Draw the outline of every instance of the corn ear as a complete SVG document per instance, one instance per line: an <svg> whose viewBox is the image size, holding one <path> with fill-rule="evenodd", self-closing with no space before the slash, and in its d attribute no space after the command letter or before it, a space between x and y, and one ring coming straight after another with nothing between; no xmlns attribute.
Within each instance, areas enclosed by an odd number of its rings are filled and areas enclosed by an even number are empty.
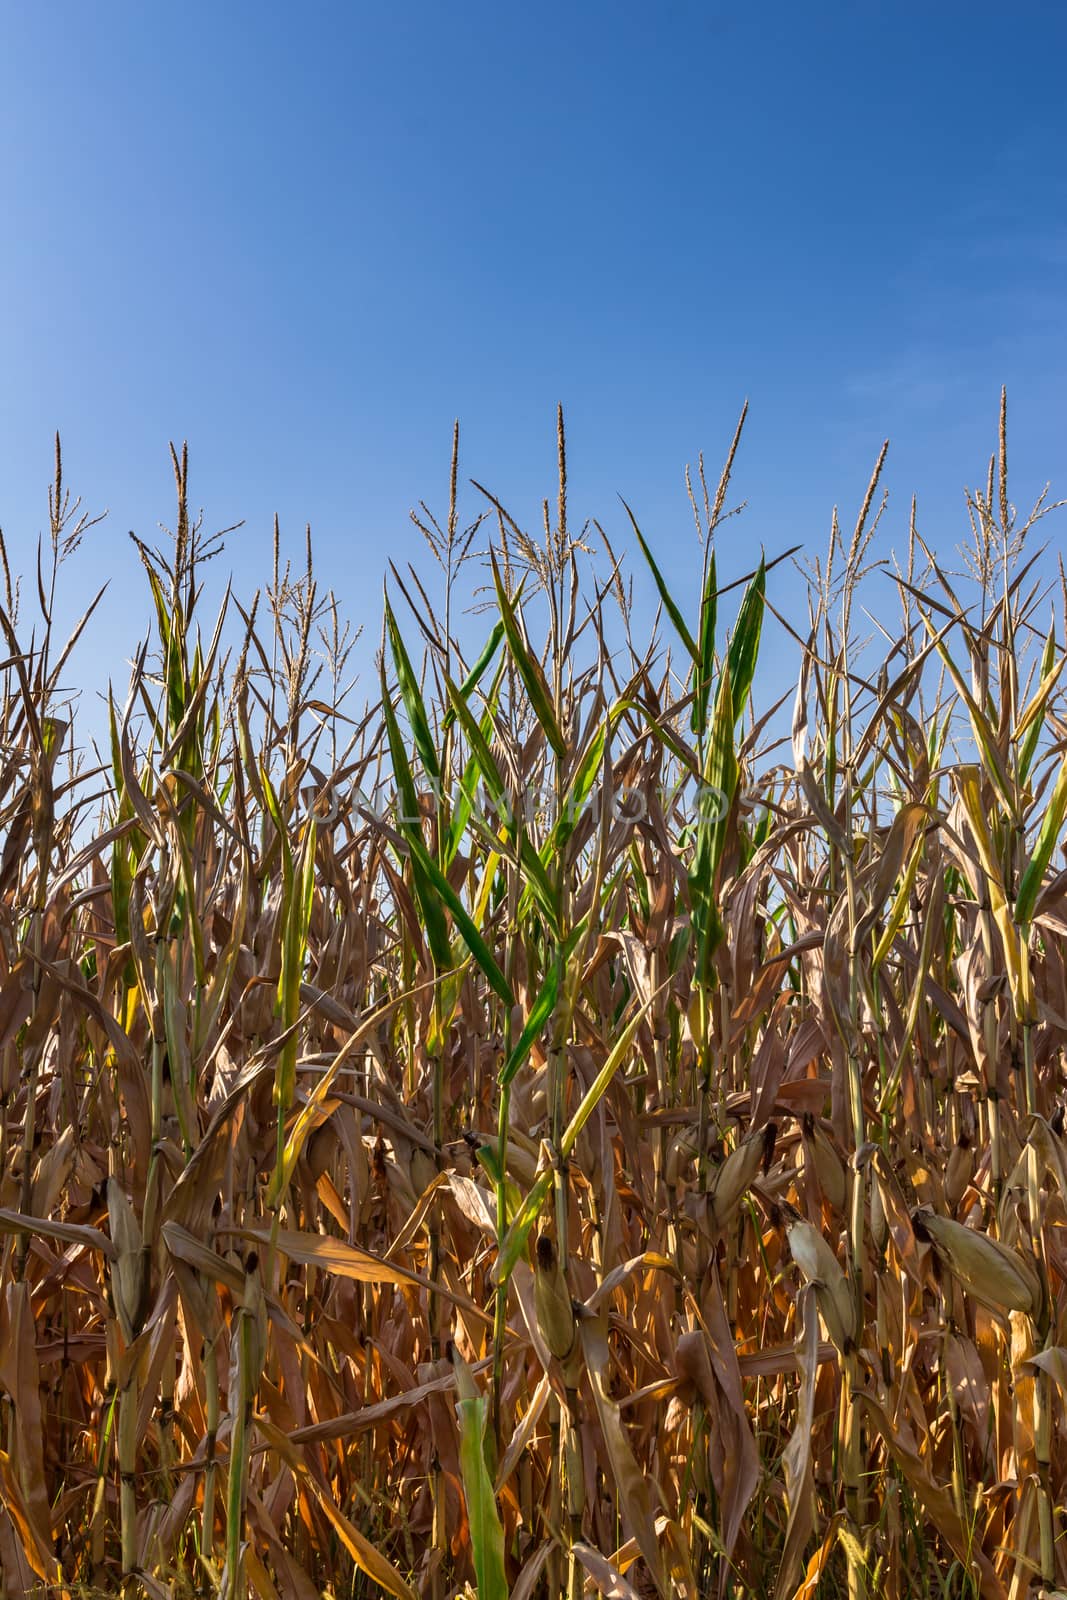
<svg viewBox="0 0 1067 1600"><path fill-rule="evenodd" d="M535 1304L538 1326L551 1353L562 1362L566 1361L574 1352L577 1336L576 1322L570 1294L554 1242L550 1234L542 1233L537 1240L534 1279Z"/></svg>
<svg viewBox="0 0 1067 1600"><path fill-rule="evenodd" d="M815 1288L819 1310L831 1340L842 1355L849 1353L855 1346L855 1306L849 1282L833 1250L823 1236L814 1226L798 1218L787 1225L786 1231L790 1251L805 1280Z"/></svg>
<svg viewBox="0 0 1067 1600"><path fill-rule="evenodd" d="M937 1256L970 1295L989 1309L1002 1315L1013 1310L1035 1316L1042 1303L1041 1282L1033 1262L999 1241L924 1207L913 1213L913 1224L919 1237L929 1240Z"/></svg>
<svg viewBox="0 0 1067 1600"><path fill-rule="evenodd" d="M116 1312L127 1346L141 1333L147 1294L146 1262L140 1226L130 1203L117 1180L112 1176L108 1181L107 1196L111 1236L117 1254L112 1264L111 1279Z"/></svg>
<svg viewBox="0 0 1067 1600"><path fill-rule="evenodd" d="M745 1138L726 1158L710 1177L707 1193L707 1207L709 1220L714 1228L723 1231L731 1222L765 1159L768 1144L762 1131Z"/></svg>

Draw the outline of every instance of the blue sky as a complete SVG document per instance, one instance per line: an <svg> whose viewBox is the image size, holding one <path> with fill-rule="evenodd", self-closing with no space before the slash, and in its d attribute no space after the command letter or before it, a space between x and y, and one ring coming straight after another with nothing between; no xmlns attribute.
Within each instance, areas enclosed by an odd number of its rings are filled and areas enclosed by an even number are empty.
<svg viewBox="0 0 1067 1600"><path fill-rule="evenodd" d="M464 472L485 482L530 526L553 483L555 403L567 409L573 516L597 515L624 543L621 491L678 583L698 569L681 470L703 448L716 469L745 396L752 409L736 482L750 509L723 531L720 571L740 571L758 545L823 547L832 504L851 520L883 437L891 437L887 539L901 540L914 487L925 534L946 551L963 530L962 484L979 480L993 440L1000 383L1009 384L1015 498L1067 487L1063 440L1067 407L1067 14L1059 4L853 0L848 4L545 3L267 4L56 4L0 11L0 517L15 564L28 568L43 519L54 429L62 430L68 478L92 510L111 509L67 577L71 609L103 574L113 586L79 664L87 686L122 668L147 614L127 528L151 538L172 509L167 440L190 440L193 499L215 527L247 519L227 552L242 592L266 577L273 512L294 555L310 519L322 578L375 636L386 557L423 559L406 511L420 498L443 504L452 418L462 419Z"/></svg>

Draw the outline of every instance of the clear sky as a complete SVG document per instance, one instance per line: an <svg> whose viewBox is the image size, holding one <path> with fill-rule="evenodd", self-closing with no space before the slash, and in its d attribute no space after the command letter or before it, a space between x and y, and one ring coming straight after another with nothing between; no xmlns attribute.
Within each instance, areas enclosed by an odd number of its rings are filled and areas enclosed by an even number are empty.
<svg viewBox="0 0 1067 1600"><path fill-rule="evenodd" d="M1060 3L941 0L795 4L673 0L315 2L6 3L0 13L0 518L16 563L27 567L43 520L54 429L63 432L68 479L107 520L71 568L72 601L107 574L113 587L80 670L122 672L147 615L128 528L150 537L172 509L167 440L190 440L193 497L213 526L248 520L228 551L244 593L266 574L273 512L296 555L310 519L322 576L375 636L385 558L422 557L406 511L420 498L443 504L452 418L462 419L464 472L489 484L527 525L553 484L555 403L567 409L573 516L597 515L623 540L622 492L677 582L697 569L681 471L702 447L716 467L746 395L752 412L736 481L750 509L724 530L721 571L738 570L761 541L771 553L799 540L821 550L834 501L852 518L883 437L891 437L889 536L901 539L914 487L925 532L944 551L961 534L963 483L979 481L993 439L1000 383L1009 384L1016 497L1067 486L1067 12Z"/></svg>

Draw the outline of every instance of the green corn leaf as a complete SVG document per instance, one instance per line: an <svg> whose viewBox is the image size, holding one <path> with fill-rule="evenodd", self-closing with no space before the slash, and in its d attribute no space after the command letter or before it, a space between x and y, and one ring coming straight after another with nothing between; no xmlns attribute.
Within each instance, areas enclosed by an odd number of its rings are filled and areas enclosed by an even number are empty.
<svg viewBox="0 0 1067 1600"><path fill-rule="evenodd" d="M305 832L302 873L300 885L300 920L301 936L305 943L310 923L314 895L315 879L315 854L317 839L317 823L312 815L307 821Z"/></svg>
<svg viewBox="0 0 1067 1600"><path fill-rule="evenodd" d="M289 847L288 834L281 813L280 806L265 766L260 769L259 777L267 810L277 833L284 863L287 856L291 868L291 851Z"/></svg>
<svg viewBox="0 0 1067 1600"><path fill-rule="evenodd" d="M114 787L117 795L122 797L120 804L120 816L132 814L132 809L123 793L123 778L119 726L113 695L109 685L108 694L108 707L111 760Z"/></svg>
<svg viewBox="0 0 1067 1600"><path fill-rule="evenodd" d="M694 860L689 882L692 916L698 939L698 974L702 982L710 980L710 959L722 937L723 928L715 898L716 881L727 841L729 817L737 786L738 769L734 745L735 733L734 698L729 657L721 675L709 742L706 754L700 817L697 826Z"/></svg>
<svg viewBox="0 0 1067 1600"><path fill-rule="evenodd" d="M511 811L510 799L490 747L486 734L477 722L461 692L446 675L446 688L473 755L477 757L480 772L491 798L506 817ZM518 838L519 857L528 880L527 887L535 896L555 932L559 929L558 896L549 879L544 864L524 832ZM512 829L505 829L505 839L510 840L514 835Z"/></svg>
<svg viewBox="0 0 1067 1600"><path fill-rule="evenodd" d="M443 914L440 903L434 895L431 878L423 869L421 858L417 853L413 839L409 837L409 846L413 889L422 916L427 945L434 965L439 972L450 969L453 963L453 952L446 919Z"/></svg>
<svg viewBox="0 0 1067 1600"><path fill-rule="evenodd" d="M1044 724L1047 707L1053 689L1067 661L1067 651L1055 660L1056 641L1054 624L1045 645L1040 666L1038 688L1020 719L1015 735L1018 745L1018 758L1020 781L1025 782L1031 770Z"/></svg>
<svg viewBox="0 0 1067 1600"><path fill-rule="evenodd" d="M504 781L491 750L488 733L473 715L463 690L457 687L446 673L445 678L446 689L455 715L459 721L472 754L477 760L480 774L494 803L506 811L509 807L509 799Z"/></svg>
<svg viewBox="0 0 1067 1600"><path fill-rule="evenodd" d="M518 916L521 920L531 903L536 903L554 937L558 937L561 931L558 889L551 883L544 864L525 832L519 840L519 861L527 879L521 896Z"/></svg>
<svg viewBox="0 0 1067 1600"><path fill-rule="evenodd" d="M452 952L445 919L439 902L426 876L416 865L416 846L429 859L423 842L415 787L406 751L386 683L383 665L382 672L382 706L395 781L402 813L399 820L411 851L413 886L422 914L425 934L433 962L440 971L452 966Z"/></svg>
<svg viewBox="0 0 1067 1600"><path fill-rule="evenodd" d="M440 779L440 767L419 685L390 605L387 598L385 604L385 619L398 682L414 741L426 774L437 784Z"/></svg>
<svg viewBox="0 0 1067 1600"><path fill-rule="evenodd" d="M165 593L153 568L145 564L156 610L158 627L165 665L167 698L167 737L180 726L184 714L189 688L186 679L185 638L180 614L172 611L170 599Z"/></svg>
<svg viewBox="0 0 1067 1600"><path fill-rule="evenodd" d="M445 874L426 848L419 821L403 824L411 859L414 888L422 911L435 964L442 970L453 966L451 949L441 905L447 906L467 946L493 988L508 1005L515 1003L512 991L487 944ZM396 717L383 681L383 709L398 791L410 817L417 818L414 784Z"/></svg>
<svg viewBox="0 0 1067 1600"><path fill-rule="evenodd" d="M446 678L450 700L455 695L466 714L464 729L474 722L476 745L469 740L469 757L460 780L458 797L454 800L446 849L447 853L446 866L454 859L471 815L477 803L478 788L484 774L484 757L486 752L491 752L490 741L499 688L505 664L501 662L487 696L486 707L480 722L475 722L468 705L468 690L464 687L457 690ZM500 776L494 765L494 774L487 776L487 783L500 785ZM449 714L455 722L456 716L455 706L450 703Z"/></svg>
<svg viewBox="0 0 1067 1600"><path fill-rule="evenodd" d="M494 555L490 554L498 604L510 652L528 695L535 714L553 751L562 762L567 759L568 749L554 712L549 688L539 661L526 646L516 611L504 587Z"/></svg>
<svg viewBox="0 0 1067 1600"><path fill-rule="evenodd" d="M704 772L705 784L723 792L728 797L732 797L738 774L734 740L735 726L734 708L736 704L731 663L728 657L721 675L712 728L712 734L706 754Z"/></svg>
<svg viewBox="0 0 1067 1600"><path fill-rule="evenodd" d="M700 664L694 667L694 699L691 718L691 730L700 737L706 729L707 710L714 667L715 635L717 616L716 562L715 551L710 550L705 585L701 603L699 640Z"/></svg>
<svg viewBox="0 0 1067 1600"><path fill-rule="evenodd" d="M307 940L314 883L315 825L312 821L307 825L298 870L293 861L288 845L289 869L287 876L288 897L283 903L282 965L279 986L280 1015L283 1027L290 1028L298 1019L300 1008L300 991L307 951ZM283 1044L279 1057L275 1085L275 1102L286 1112L292 1104L295 1095L297 1040L295 1033Z"/></svg>
<svg viewBox="0 0 1067 1600"><path fill-rule="evenodd" d="M487 642L460 688L461 695L466 700L477 686L493 658L504 636L504 624L498 620L494 625ZM450 706L445 713L442 726L446 730L453 725L456 715L454 708Z"/></svg>
<svg viewBox="0 0 1067 1600"><path fill-rule="evenodd" d="M178 856L181 880L184 887L184 895L180 897L188 907L196 907L196 880L192 856L187 838L176 818L172 813L170 833L171 843ZM207 979L203 941L203 928L199 917L194 914L185 919L193 956L195 982L199 993L203 992ZM196 812L192 810L191 815L195 818Z"/></svg>
<svg viewBox="0 0 1067 1600"><path fill-rule="evenodd" d="M454 795L444 853L444 864L446 871L455 859L476 801L481 772L480 764L476 755L470 755L459 780L458 793Z"/></svg>
<svg viewBox="0 0 1067 1600"><path fill-rule="evenodd" d="M412 834L409 838L409 847L417 885L420 873L432 899L434 894L447 906L464 941L494 990L507 1005L514 1005L514 995L503 973L484 939L458 895L437 863L428 852L422 839ZM420 893L420 903L425 911L425 887Z"/></svg>
<svg viewBox="0 0 1067 1600"><path fill-rule="evenodd" d="M638 905L642 921L647 923L651 916L651 899L648 881L637 844L632 842L627 851L627 856L631 867L629 888Z"/></svg>
<svg viewBox="0 0 1067 1600"><path fill-rule="evenodd" d="M552 1184L553 1174L549 1167L538 1176L507 1230L499 1249L497 1262L492 1273L493 1281L499 1285L508 1282L517 1262L524 1252L530 1231L541 1211Z"/></svg>
<svg viewBox="0 0 1067 1600"><path fill-rule="evenodd" d="M508 1590L504 1560L504 1533L485 1458L484 1441L487 1403L484 1396L478 1395L457 1400L460 1439L459 1454L475 1572L478 1600L507 1600Z"/></svg>
<svg viewBox="0 0 1067 1600"><path fill-rule="evenodd" d="M1053 792L1047 803L1033 853L1020 881L1014 912L1016 923L1027 925L1032 919L1037 900L1067 813L1067 757L1061 765Z"/></svg>
<svg viewBox="0 0 1067 1600"><path fill-rule="evenodd" d="M498 1152L493 1146L487 1143L482 1143L477 1150L476 1158L480 1166L487 1172L495 1186L501 1182L504 1176L504 1170L501 1165Z"/></svg>
<svg viewBox="0 0 1067 1600"><path fill-rule="evenodd" d="M560 814L555 823L550 839L541 854L541 860L547 864L556 857L572 834L602 767L609 725L606 721L596 732L590 740L580 760L568 787Z"/></svg>
<svg viewBox="0 0 1067 1600"><path fill-rule="evenodd" d="M420 815L416 791L411 769L390 694L388 690L383 666L381 677L382 691L382 705L397 791L402 810L399 819L401 827L407 832L420 826Z"/></svg>
<svg viewBox="0 0 1067 1600"><path fill-rule="evenodd" d="M477 1162L489 1176L496 1189L503 1180L505 1191L505 1205L502 1213L505 1219L518 1211L522 1202L522 1195L514 1182L507 1174L506 1169L501 1167L498 1150L487 1142L481 1144L476 1155Z"/></svg>
<svg viewBox="0 0 1067 1600"><path fill-rule="evenodd" d="M623 500L623 505L652 575L661 600L697 671L702 671L703 665L701 654L690 633L645 540L629 505Z"/></svg>
<svg viewBox="0 0 1067 1600"><path fill-rule="evenodd" d="M543 985L519 1038L503 1066L498 1079L501 1090L509 1085L526 1060L534 1043L541 1033L555 1010L562 971L562 958L558 953L550 966Z"/></svg>
<svg viewBox="0 0 1067 1600"><path fill-rule="evenodd" d="M296 1018L286 1018L287 1000L290 989L289 966L291 958L289 933L292 915L294 872L292 852L278 801L265 766L261 771L260 778L268 810L277 833L282 866L282 898L280 918L282 953L281 969L277 992L277 1011L285 1027ZM296 1040L292 1038L283 1045L276 1063L273 1100L283 1113L289 1109L295 1089Z"/></svg>
<svg viewBox="0 0 1067 1600"><path fill-rule="evenodd" d="M684 925L674 934L669 948L667 965L669 973L674 977L680 971L688 953L692 937L692 930L690 926Z"/></svg>
<svg viewBox="0 0 1067 1600"><path fill-rule="evenodd" d="M447 1048L449 1031L455 1018L461 994L466 981L471 960L469 956L450 971L438 974L438 1002L432 1007L426 1031L427 1049L429 1056L436 1059L442 1056Z"/></svg>
<svg viewBox="0 0 1067 1600"><path fill-rule="evenodd" d="M1026 1020L1030 1015L1033 998L1033 988L1025 942L1020 936L1010 908L1001 866L997 856L982 799L980 769L973 765L962 765L956 768L955 775L962 803L975 841L992 917L1000 935L1011 993L1020 1016Z"/></svg>
<svg viewBox="0 0 1067 1600"><path fill-rule="evenodd" d="M733 702L733 719L735 726L742 716L753 682L759 650L765 601L765 563L762 558L757 573L748 587L742 602L728 652L728 662Z"/></svg>
<svg viewBox="0 0 1067 1600"><path fill-rule="evenodd" d="M145 567L157 616L157 623L161 644L165 653L169 654L174 638L171 625L171 609L168 597L164 593L155 569L146 563Z"/></svg>

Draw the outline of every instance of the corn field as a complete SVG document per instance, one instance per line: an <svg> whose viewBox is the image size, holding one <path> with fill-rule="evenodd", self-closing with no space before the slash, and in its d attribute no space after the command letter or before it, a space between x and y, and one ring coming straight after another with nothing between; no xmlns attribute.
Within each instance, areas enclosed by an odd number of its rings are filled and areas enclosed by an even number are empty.
<svg viewBox="0 0 1067 1600"><path fill-rule="evenodd" d="M1020 516L1009 500L1004 408L998 441L952 568L912 524L901 558L864 580L880 546L882 451L860 510L806 566L807 622L786 618L799 552L774 551L739 584L719 589L715 545L733 537L735 436L718 483L693 475L694 584L673 594L661 570L664 543L626 511L616 535L569 523L562 416L558 489L534 534L477 484L475 521L461 520L457 430L445 510L418 509L427 566L389 572L375 688L353 713L352 636L307 561L285 566L249 601L213 585L221 546L190 513L187 454L173 453L178 513L164 548L138 542L150 626L128 669L118 657L98 755L70 706L81 635L53 627L67 565L93 524L64 485L60 447L39 562L19 583L5 549L0 774L0 1569L4 1594L527 1599L935 1595L1010 1600L1067 1587L1067 732L1064 576L1038 547L1047 498ZM785 700L754 703L760 651L773 629ZM634 637L631 572L659 602L648 634Z"/></svg>

